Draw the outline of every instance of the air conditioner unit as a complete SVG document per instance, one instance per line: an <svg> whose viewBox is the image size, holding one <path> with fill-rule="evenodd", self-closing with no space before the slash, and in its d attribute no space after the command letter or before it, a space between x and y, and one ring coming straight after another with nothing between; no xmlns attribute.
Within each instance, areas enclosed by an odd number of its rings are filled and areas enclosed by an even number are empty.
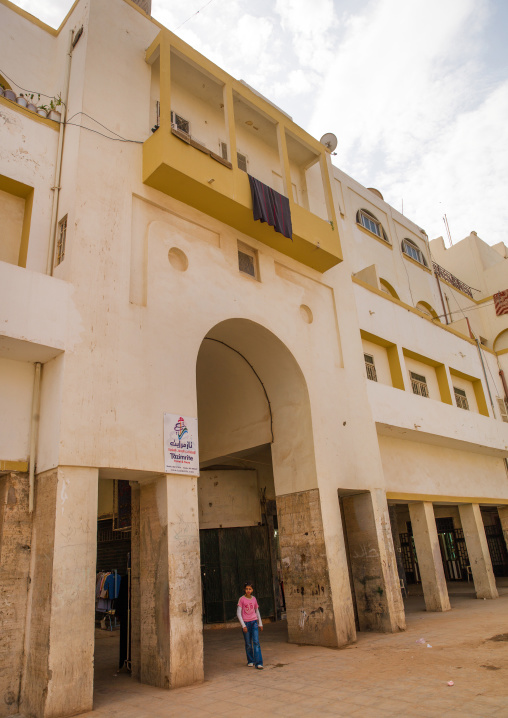
<svg viewBox="0 0 508 718"><path fill-rule="evenodd" d="M190 135L190 125L189 121L179 115L175 112L171 110L171 123L173 128Z"/></svg>

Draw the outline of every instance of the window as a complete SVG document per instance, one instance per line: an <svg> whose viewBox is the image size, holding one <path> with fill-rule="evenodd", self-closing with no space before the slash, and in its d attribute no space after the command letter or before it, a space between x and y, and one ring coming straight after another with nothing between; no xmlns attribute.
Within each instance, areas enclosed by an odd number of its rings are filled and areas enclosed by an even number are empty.
<svg viewBox="0 0 508 718"><path fill-rule="evenodd" d="M226 142L220 141L220 155L224 160L228 160L228 146Z"/></svg>
<svg viewBox="0 0 508 718"><path fill-rule="evenodd" d="M465 391L461 389L453 386L457 407L467 410L469 410L469 407Z"/></svg>
<svg viewBox="0 0 508 718"><path fill-rule="evenodd" d="M497 397L498 406L500 413L501 418L503 422L508 422L508 409L507 402L501 397Z"/></svg>
<svg viewBox="0 0 508 718"><path fill-rule="evenodd" d="M409 239L404 239L402 242L402 249L403 253L416 261L426 267L428 267L428 264L422 252L418 247L415 242Z"/></svg>
<svg viewBox="0 0 508 718"><path fill-rule="evenodd" d="M388 237L382 225L372 213L364 209L360 209L357 213L356 220L357 224L363 227L385 241L389 243Z"/></svg>
<svg viewBox="0 0 508 718"><path fill-rule="evenodd" d="M410 371L410 376L412 387L413 393L420 396L428 398L429 396L428 388L425 376Z"/></svg>
<svg viewBox="0 0 508 718"><path fill-rule="evenodd" d="M364 358L367 376L368 379L377 382L377 375L374 362L374 357L368 354L364 354Z"/></svg>
<svg viewBox="0 0 508 718"><path fill-rule="evenodd" d="M239 271L255 279L258 279L257 252L250 247L239 242L238 245L238 259Z"/></svg>
<svg viewBox="0 0 508 718"><path fill-rule="evenodd" d="M185 119L172 110L171 115L171 122L173 127L178 130L186 134L190 134L190 125L189 121Z"/></svg>
<svg viewBox="0 0 508 718"><path fill-rule="evenodd" d="M237 160L238 168L243 171L247 173L247 157L243 154L239 152L237 152Z"/></svg>
<svg viewBox="0 0 508 718"><path fill-rule="evenodd" d="M64 260L65 252L66 235L67 225L67 215L65 215L58 224L57 241L56 247L55 262L55 266L57 266Z"/></svg>

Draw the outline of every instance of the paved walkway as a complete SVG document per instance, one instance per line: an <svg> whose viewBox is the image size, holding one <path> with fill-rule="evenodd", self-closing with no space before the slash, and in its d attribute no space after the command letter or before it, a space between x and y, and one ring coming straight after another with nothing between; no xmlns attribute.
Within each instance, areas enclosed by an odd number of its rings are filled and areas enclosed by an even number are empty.
<svg viewBox="0 0 508 718"><path fill-rule="evenodd" d="M239 716L355 716L359 718L412 717L455 718L496 716L508 718L508 579L499 579L500 599L491 601L473 599L471 584L449 585L452 611L447 613L425 613L422 596L410 596L406 602L407 632L395 634L359 634L357 644L340 650L287 644L285 622L267 625L261 637L265 668L262 672L246 666L242 638L238 629L205 631L205 683L168 692L140 684L123 672L115 676L118 635L97 630L95 710L86 714L87 718L191 718ZM424 645L416 642L421 638L425 639Z"/></svg>

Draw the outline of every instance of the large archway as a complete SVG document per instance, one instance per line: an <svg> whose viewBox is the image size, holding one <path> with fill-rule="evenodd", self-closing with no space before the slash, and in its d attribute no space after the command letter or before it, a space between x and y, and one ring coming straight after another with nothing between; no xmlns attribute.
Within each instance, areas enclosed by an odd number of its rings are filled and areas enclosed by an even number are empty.
<svg viewBox="0 0 508 718"><path fill-rule="evenodd" d="M273 614L277 619L285 607L289 641L334 646L338 645L326 554L315 462L310 404L305 378L292 353L275 335L256 322L244 319L229 319L212 328L202 341L197 361L197 388L201 473L198 486L202 570L209 571L203 581L204 590L205 620L209 620L214 608L205 591L217 594L209 585L211 567L203 553L214 554L222 583L213 578L215 588L223 591L213 616L234 621L235 602L242 590L243 573L255 569L255 560L251 557L242 562L238 554L243 529L267 526L269 532L275 527L281 543L265 543L267 555L258 557L272 562ZM203 531L222 531L214 549L203 537ZM278 594L278 578L282 580L284 595ZM266 594L266 612L270 602Z"/></svg>

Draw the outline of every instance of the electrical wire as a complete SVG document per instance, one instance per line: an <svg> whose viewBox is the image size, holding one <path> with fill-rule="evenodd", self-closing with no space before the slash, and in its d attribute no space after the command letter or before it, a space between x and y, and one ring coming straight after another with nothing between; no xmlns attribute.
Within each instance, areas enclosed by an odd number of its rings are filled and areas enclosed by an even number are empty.
<svg viewBox="0 0 508 718"><path fill-rule="evenodd" d="M86 113L82 112L77 112L68 119L65 123L67 125L71 125L76 126L81 128L95 133L114 141L118 141L132 143L143 144L143 141L133 140L125 138L117 133L111 130L91 116ZM112 134L116 135L116 137L110 137L98 131L80 124L74 123L70 121L78 115L83 115L91 120Z"/></svg>
<svg viewBox="0 0 508 718"><path fill-rule="evenodd" d="M198 14L212 2L214 1L212 0L207 0L209 1L198 10L190 16L176 28L176 30L180 29L185 24L196 15Z"/></svg>
<svg viewBox="0 0 508 718"><path fill-rule="evenodd" d="M91 128L75 123L69 122L65 122L64 124L78 127L85 130L92 132L112 141L117 141L121 142L130 143L143 144L145 141L141 141L119 138L121 137L111 137Z"/></svg>
<svg viewBox="0 0 508 718"><path fill-rule="evenodd" d="M22 87L11 78L0 68L0 74L7 80L21 90L29 94L34 95L45 97L52 99L55 96L36 91L28 90Z"/></svg>

